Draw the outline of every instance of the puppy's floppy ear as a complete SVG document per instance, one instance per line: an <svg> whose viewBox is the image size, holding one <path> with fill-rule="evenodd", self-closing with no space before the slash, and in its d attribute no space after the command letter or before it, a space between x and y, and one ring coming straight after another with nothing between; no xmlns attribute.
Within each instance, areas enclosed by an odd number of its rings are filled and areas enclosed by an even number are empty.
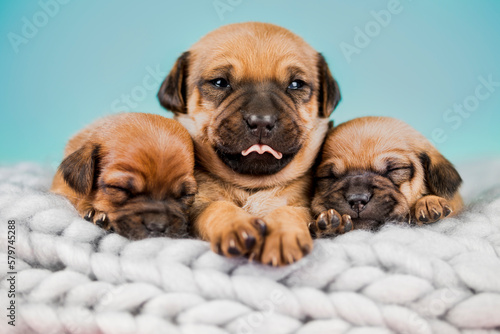
<svg viewBox="0 0 500 334"><path fill-rule="evenodd" d="M189 52L184 52L177 60L167 77L163 82L157 95L161 105L165 108L175 113L186 113L187 91L186 83L188 72L188 65L190 56Z"/></svg>
<svg viewBox="0 0 500 334"><path fill-rule="evenodd" d="M450 199L454 196L461 184L462 180L459 174L452 164L443 156L439 152L429 154L422 151L419 156L419 157L425 172L426 183L430 191L434 194L445 198Z"/></svg>
<svg viewBox="0 0 500 334"><path fill-rule="evenodd" d="M66 157L59 166L59 169L66 183L77 192L84 195L87 195L91 192L97 172L96 173L99 155L99 146L89 142L85 144L80 148Z"/></svg>
<svg viewBox="0 0 500 334"><path fill-rule="evenodd" d="M319 85L319 113L320 117L329 117L340 101L341 97L340 90L336 81L333 77L331 73L324 57L318 52L318 61Z"/></svg>

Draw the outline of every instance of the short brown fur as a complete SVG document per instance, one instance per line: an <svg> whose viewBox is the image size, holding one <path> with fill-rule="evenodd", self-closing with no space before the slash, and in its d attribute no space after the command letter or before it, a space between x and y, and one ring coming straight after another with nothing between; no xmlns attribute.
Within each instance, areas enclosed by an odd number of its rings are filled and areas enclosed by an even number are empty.
<svg viewBox="0 0 500 334"><path fill-rule="evenodd" d="M299 37L284 28L265 23L242 23L222 27L205 36L180 57L161 87L158 96L163 106L173 111L177 119L187 128L194 140L198 164L196 175L200 187L191 214L194 225L194 233L211 242L213 250L226 256L244 256L273 265L282 265L297 261L312 249L312 240L306 227L311 218L308 208L312 186L311 168L328 128L328 117L340 100L338 85L331 75L324 58ZM254 115L276 118L276 123L257 138L246 124L247 118ZM257 143L268 145L283 153L283 159L276 160L269 154L242 157L241 151ZM289 86L294 79L306 84L299 89L290 91ZM216 78L223 78L229 86L213 87Z"/></svg>
<svg viewBox="0 0 500 334"><path fill-rule="evenodd" d="M187 132L177 121L157 115L138 113L125 113L106 117L92 124L73 137L68 143L65 150L65 157L54 178L51 190L68 198L82 216L106 228L133 239L140 239L153 236L168 236L179 237L186 236L188 227L187 210L194 198L196 183L193 175L194 169L194 157L192 140Z"/></svg>
<svg viewBox="0 0 500 334"><path fill-rule="evenodd" d="M388 221L400 222L405 221L419 224L434 222L446 216L450 217L460 211L463 205L458 189L462 181L452 164L442 156L426 138L408 125L401 121L387 117L362 117L339 125L331 130L326 139L316 177L316 190L312 205L312 211L317 218L312 227L314 233L320 236L333 235L357 228L373 229Z"/></svg>

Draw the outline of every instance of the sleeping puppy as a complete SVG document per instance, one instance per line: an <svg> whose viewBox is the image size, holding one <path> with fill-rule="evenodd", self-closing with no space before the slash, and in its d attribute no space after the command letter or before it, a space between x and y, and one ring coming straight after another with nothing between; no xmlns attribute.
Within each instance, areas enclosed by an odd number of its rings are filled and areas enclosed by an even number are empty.
<svg viewBox="0 0 500 334"><path fill-rule="evenodd" d="M431 223L459 212L463 205L458 189L463 180L450 162L444 158L426 138L408 125L401 121L386 117L361 117L339 125L331 130L325 141L320 163L317 169L315 194L312 204L312 211L317 218L311 227L312 232L318 236L328 236L343 233L353 229L375 229L389 221L400 222L404 221L419 224Z"/></svg>
<svg viewBox="0 0 500 334"><path fill-rule="evenodd" d="M188 223L187 210L193 201L196 190L196 184L193 173L194 167L194 157L192 141L188 133L177 121L157 115L138 113L124 113L110 116L97 121L74 136L68 143L65 150L65 156L54 178L51 191L66 196L84 218L106 229L111 229L123 236L133 239L162 236L177 237L186 236Z"/></svg>
<svg viewBox="0 0 500 334"><path fill-rule="evenodd" d="M195 235L210 242L213 250L228 257L243 256L276 266L292 263L300 259L312 249L313 243L307 227L312 218L309 210L312 188L312 166L328 128L328 118L340 99L339 89L323 57L302 39L284 28L264 23L242 23L222 27L205 36L180 57L160 88L158 95L161 105L175 113L175 118L186 127L194 140L197 162L196 177L200 188L191 212Z"/></svg>

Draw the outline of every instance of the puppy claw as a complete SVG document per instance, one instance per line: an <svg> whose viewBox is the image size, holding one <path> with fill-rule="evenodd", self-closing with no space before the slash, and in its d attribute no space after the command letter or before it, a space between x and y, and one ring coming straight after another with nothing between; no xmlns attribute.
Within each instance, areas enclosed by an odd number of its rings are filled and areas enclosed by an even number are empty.
<svg viewBox="0 0 500 334"><path fill-rule="evenodd" d="M345 215L344 214L343 219L345 222L344 232L348 232L352 230L353 226L353 224L351 216L347 215Z"/></svg>
<svg viewBox="0 0 500 334"><path fill-rule="evenodd" d="M451 209L448 205L445 205L443 208L443 213L445 217L449 216L453 211Z"/></svg>
<svg viewBox="0 0 500 334"><path fill-rule="evenodd" d="M317 224L318 228L321 230L325 230L327 227L327 223L325 218L326 214L324 213L323 213L318 217Z"/></svg>
<svg viewBox="0 0 500 334"><path fill-rule="evenodd" d="M432 195L427 195L418 200L415 205L415 216L418 224L427 223L432 223L450 215L452 212L451 206L446 199L438 196Z"/></svg>
<svg viewBox="0 0 500 334"><path fill-rule="evenodd" d="M241 256L251 260L260 260L260 254L262 245L264 241L264 237L261 235L266 233L266 223L262 220L254 217L250 217L246 214L242 217L231 217L229 222L232 226L229 228L219 230L220 233L215 233L210 237L212 246L211 247L214 252L227 257L236 257Z"/></svg>
<svg viewBox="0 0 500 334"><path fill-rule="evenodd" d="M428 222L428 218L425 215L424 211L422 209L420 212L419 221L424 222Z"/></svg>
<svg viewBox="0 0 500 334"><path fill-rule="evenodd" d="M314 237L329 237L334 236L348 232L354 229L354 224L351 217L349 215L345 214L341 216L337 211L333 209L329 209L329 210L322 212L318 217L315 222L313 222L310 228L311 235Z"/></svg>
<svg viewBox="0 0 500 334"><path fill-rule="evenodd" d="M107 218L106 214L103 213L97 220L95 220L94 224L102 228L104 228L107 223Z"/></svg>
<svg viewBox="0 0 500 334"><path fill-rule="evenodd" d="M439 212L434 208L432 208L432 214L433 212L432 218L433 220L437 220L441 217L441 213Z"/></svg>
<svg viewBox="0 0 500 334"><path fill-rule="evenodd" d="M248 249L252 249L256 243L256 241L255 237L251 236L247 236L249 237L245 240L245 247Z"/></svg>
<svg viewBox="0 0 500 334"><path fill-rule="evenodd" d="M331 217L330 221L332 229L333 228L337 228L340 224L341 221L340 220L333 210L334 209L330 209L331 213L330 212Z"/></svg>
<svg viewBox="0 0 500 334"><path fill-rule="evenodd" d="M253 223L257 228L262 236L266 235L267 230L267 226L265 222L261 219L258 218L254 220Z"/></svg>
<svg viewBox="0 0 500 334"><path fill-rule="evenodd" d="M92 222L94 214L95 214L95 212L92 208L84 217L85 220L91 222Z"/></svg>
<svg viewBox="0 0 500 334"><path fill-rule="evenodd" d="M255 237L251 235L244 231L242 231L241 234L242 239L246 249L251 249L255 245L256 241Z"/></svg>
<svg viewBox="0 0 500 334"><path fill-rule="evenodd" d="M241 253L236 246L234 239L230 239L232 240L229 240L229 244L228 251L229 254L237 256L241 254Z"/></svg>
<svg viewBox="0 0 500 334"><path fill-rule="evenodd" d="M272 230L269 235L268 234L262 250L261 259L261 263L266 263L274 267L282 266L294 263L298 261L313 249L313 242L308 230L305 227L305 222L302 222L303 225L299 228L282 229Z"/></svg>

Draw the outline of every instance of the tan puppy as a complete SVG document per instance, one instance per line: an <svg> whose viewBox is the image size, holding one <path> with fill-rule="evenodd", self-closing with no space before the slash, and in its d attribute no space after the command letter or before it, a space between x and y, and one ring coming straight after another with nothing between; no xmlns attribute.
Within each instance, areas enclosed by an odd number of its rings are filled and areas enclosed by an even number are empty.
<svg viewBox="0 0 500 334"><path fill-rule="evenodd" d="M67 145L64 158L54 178L51 190L68 198L82 216L104 228L111 229L124 236L134 239L158 236L182 237L188 234L187 208L192 204L196 190L196 184L193 173L194 167L194 157L192 141L188 133L177 121L157 115L137 113L126 113L106 117L87 127L72 138Z"/></svg>
<svg viewBox="0 0 500 334"><path fill-rule="evenodd" d="M328 236L346 232L352 229L375 229L385 222L392 221L397 222L430 223L457 213L463 206L458 189L462 181L458 173L450 162L444 158L426 138L408 125L401 121L386 117L363 117L341 124L330 131L326 139L317 173L316 190L312 205L313 212L317 218L311 227L313 232L320 236Z"/></svg>
<svg viewBox="0 0 500 334"><path fill-rule="evenodd" d="M299 37L284 28L265 23L242 23L222 27L206 35L179 58L157 94L164 107L174 112L176 117L189 131L194 140L197 160L199 164L196 175L200 187L192 213L195 234L211 242L213 250L227 256L244 256L274 265L280 265L295 262L312 249L312 241L307 226L311 218L309 209L311 194L311 168L328 128L328 117L340 100L340 93L323 57Z"/></svg>

